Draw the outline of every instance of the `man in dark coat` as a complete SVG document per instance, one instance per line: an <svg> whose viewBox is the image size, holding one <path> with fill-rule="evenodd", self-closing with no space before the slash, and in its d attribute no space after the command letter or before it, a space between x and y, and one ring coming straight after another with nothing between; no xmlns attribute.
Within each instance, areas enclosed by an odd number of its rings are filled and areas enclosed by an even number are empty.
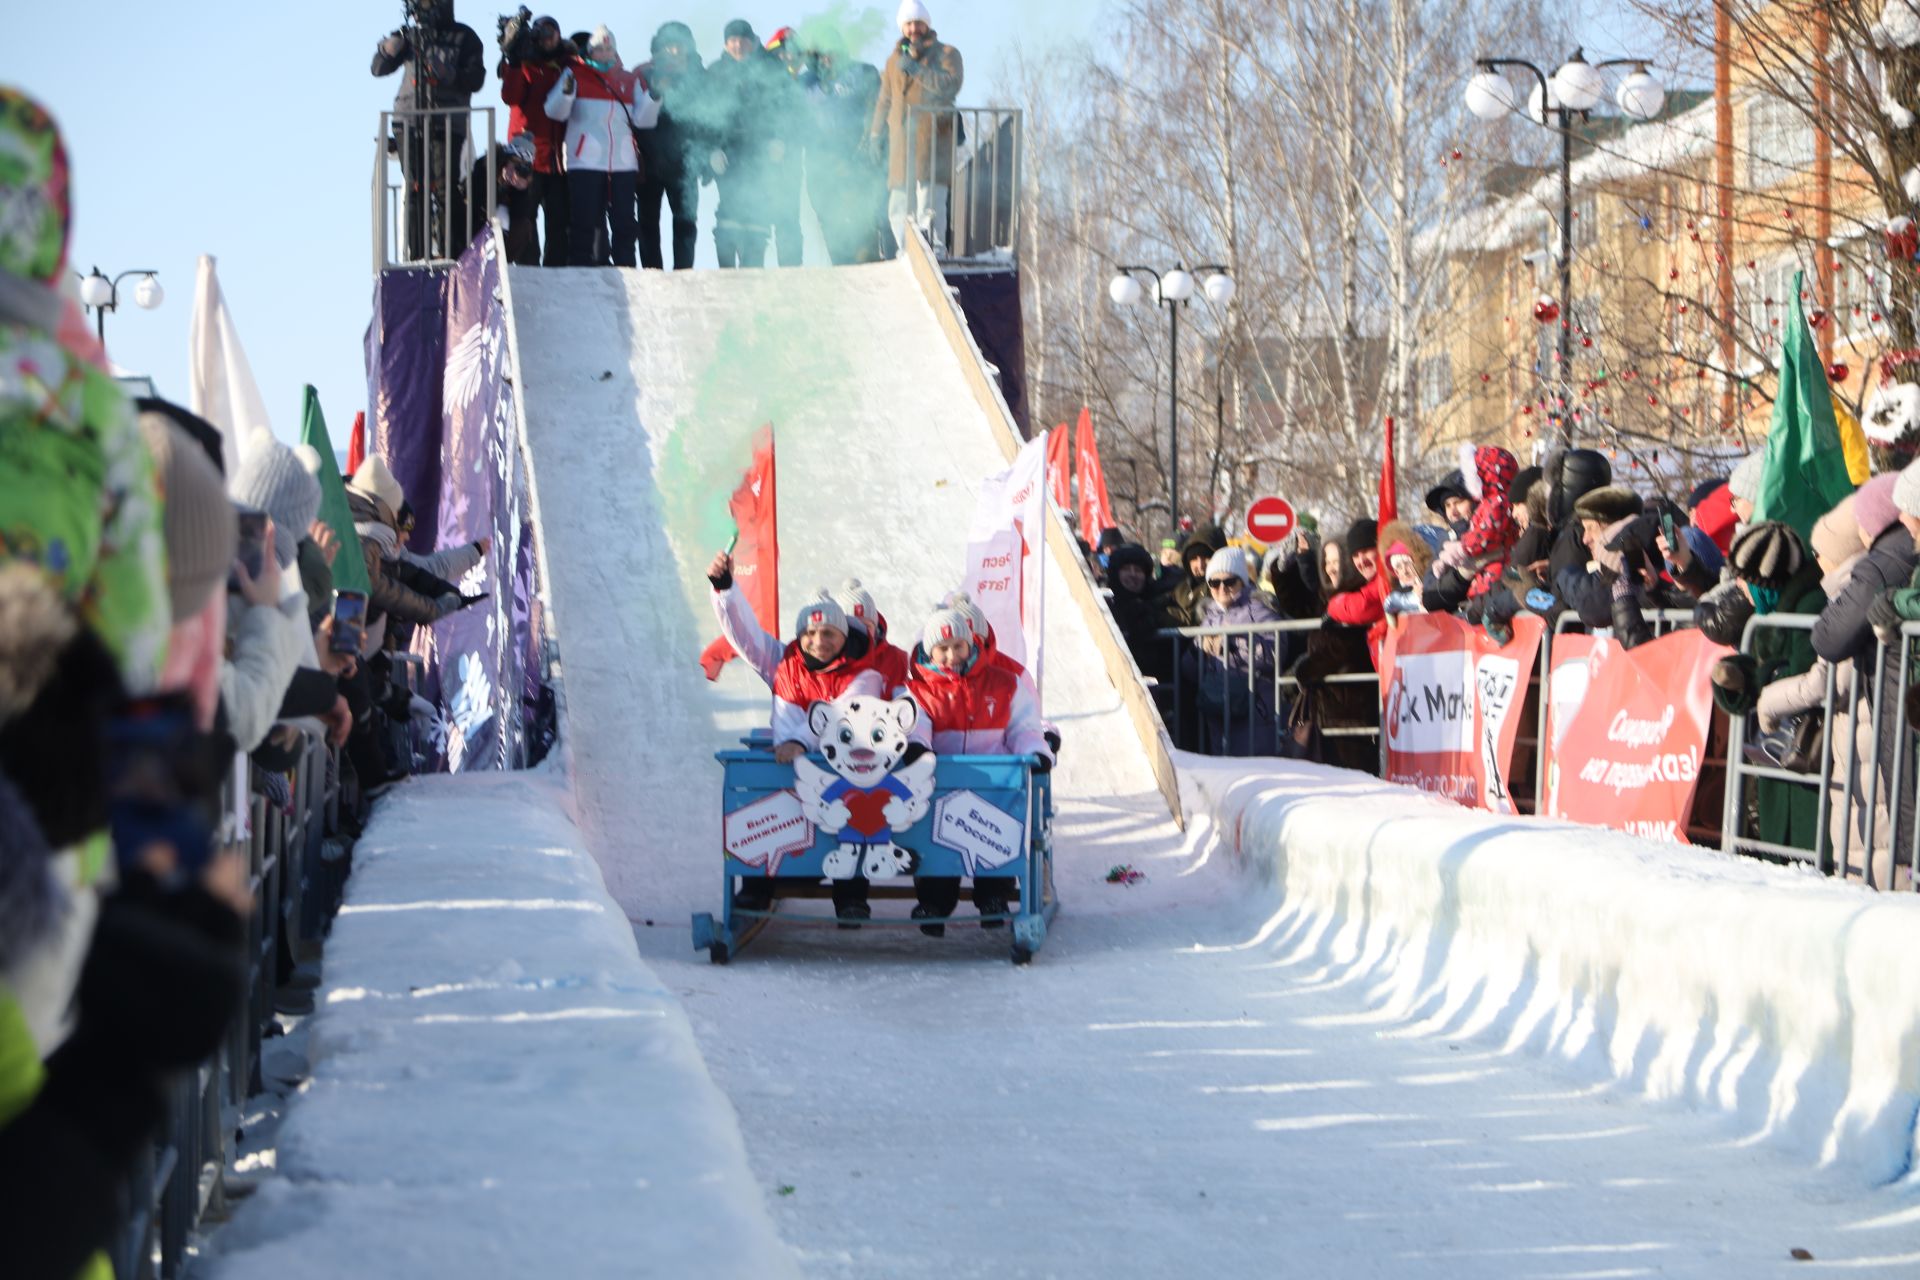
<svg viewBox="0 0 1920 1280"><path fill-rule="evenodd" d="M867 263L890 258L896 249L886 216L887 192L885 167L861 145L880 90L879 68L824 52L815 59L821 94L806 157L808 193L821 225L830 259L836 265Z"/></svg>
<svg viewBox="0 0 1920 1280"><path fill-rule="evenodd" d="M471 98L486 82L485 49L473 29L455 20L453 0L416 0L413 9L419 24L394 31L377 45L370 69L377 78L405 68L394 100L395 130L389 149L399 153L407 188L405 242L409 261L425 258L429 247L445 256L452 256L441 231L451 225L455 236L464 230L464 219L448 217L447 203L456 193L448 190L447 175L459 176L458 158L465 144Z"/></svg>
<svg viewBox="0 0 1920 1280"><path fill-rule="evenodd" d="M503 245L507 262L519 265L540 266L540 246L536 224L535 174L532 162L533 144L531 138L520 138L505 147L495 144L486 156L476 158L469 179L467 208L469 216L468 243L480 234L497 209L504 211ZM492 196L489 200L488 167L493 169Z"/></svg>
<svg viewBox="0 0 1920 1280"><path fill-rule="evenodd" d="M673 270L687 270L693 267L696 246L700 182L711 175L708 165L716 136L707 119L709 93L706 74L691 30L682 22L664 23L651 40L651 60L640 68L640 76L663 101L656 127L638 134L644 169L637 189L640 266L657 270L665 267L660 232L661 206L664 200L671 210Z"/></svg>
<svg viewBox="0 0 1920 1280"><path fill-rule="evenodd" d="M1145 547L1123 541L1108 555L1107 580L1111 593L1108 608L1136 663L1144 674L1163 680L1171 678L1173 643L1155 638L1161 624L1160 610L1152 592L1153 562Z"/></svg>
<svg viewBox="0 0 1920 1280"><path fill-rule="evenodd" d="M789 78L777 59L765 51L748 20L734 19L725 28L725 54L706 72L718 131L710 162L720 191L714 230L715 251L721 268L764 266L774 215L772 194L773 168L785 158L794 111Z"/></svg>

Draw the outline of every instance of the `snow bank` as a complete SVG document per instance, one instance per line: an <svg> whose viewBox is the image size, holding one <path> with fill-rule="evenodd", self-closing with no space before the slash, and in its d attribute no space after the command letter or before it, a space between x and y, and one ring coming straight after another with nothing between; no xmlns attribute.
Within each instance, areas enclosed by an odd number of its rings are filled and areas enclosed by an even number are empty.
<svg viewBox="0 0 1920 1280"><path fill-rule="evenodd" d="M1485 814L1348 772L1281 762L1222 762L1183 756L1178 762L1192 812L1210 814L1220 844L1281 891L1281 904L1264 937L1367 975L1373 1001L1418 1029L1495 1036L1507 1047L1584 1061L1650 1095L1736 1114L1749 1133L1878 1183L1910 1175L1914 1167L1920 1081L1920 900L1909 894L1878 894L1800 872L1572 825Z"/></svg>
<svg viewBox="0 0 1920 1280"><path fill-rule="evenodd" d="M535 1276L799 1276L749 1172L734 1112L710 1080L681 1007L640 958L629 926L561 808L560 788L539 776L473 775L412 782L384 804L359 846L345 904L326 949L326 978L312 1026L312 1077L288 1108L276 1154L278 1176L264 1183L214 1239L214 1280L382 1275Z"/></svg>

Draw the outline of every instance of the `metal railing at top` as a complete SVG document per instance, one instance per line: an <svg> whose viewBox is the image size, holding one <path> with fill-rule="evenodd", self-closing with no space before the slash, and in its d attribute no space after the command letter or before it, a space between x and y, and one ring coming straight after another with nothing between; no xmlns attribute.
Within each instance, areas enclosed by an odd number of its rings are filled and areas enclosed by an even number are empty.
<svg viewBox="0 0 1920 1280"><path fill-rule="evenodd" d="M474 228L490 216L497 203L497 174L493 165L484 166L484 191L472 188L471 175L475 157L492 155L496 140L494 108L453 107L381 112L375 144L372 180L373 272L405 267L434 268L452 266L471 239Z"/></svg>
<svg viewBox="0 0 1920 1280"><path fill-rule="evenodd" d="M904 123L909 153L905 167L908 212L944 264L967 263L1010 267L1019 254L1023 149L1023 111L1011 108L909 105Z"/></svg>

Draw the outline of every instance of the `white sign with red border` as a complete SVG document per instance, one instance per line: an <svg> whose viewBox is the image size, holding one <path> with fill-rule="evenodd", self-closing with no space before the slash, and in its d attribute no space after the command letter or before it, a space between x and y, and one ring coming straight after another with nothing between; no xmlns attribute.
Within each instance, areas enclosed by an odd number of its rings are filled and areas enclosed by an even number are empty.
<svg viewBox="0 0 1920 1280"><path fill-rule="evenodd" d="M791 790L782 790L728 813L723 818L723 842L727 854L753 867L764 868L769 875L776 875L784 857L805 851L815 842L815 828L806 820L798 794Z"/></svg>

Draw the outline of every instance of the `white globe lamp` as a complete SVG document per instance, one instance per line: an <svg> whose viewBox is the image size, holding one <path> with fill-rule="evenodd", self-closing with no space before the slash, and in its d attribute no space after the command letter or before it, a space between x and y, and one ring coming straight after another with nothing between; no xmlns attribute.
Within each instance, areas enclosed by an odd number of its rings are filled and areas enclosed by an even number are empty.
<svg viewBox="0 0 1920 1280"><path fill-rule="evenodd" d="M1552 78L1553 91L1563 106L1572 111L1589 111L1600 102L1605 87L1602 74L1576 51L1575 55L1555 72Z"/></svg>
<svg viewBox="0 0 1920 1280"><path fill-rule="evenodd" d="M1144 292L1140 282L1131 275L1122 273L1115 276L1109 284L1109 296L1115 304L1123 307L1136 305L1141 301Z"/></svg>
<svg viewBox="0 0 1920 1280"><path fill-rule="evenodd" d="M1237 286L1232 278L1223 272L1215 272L1206 278L1202 286L1205 296L1217 306L1224 307L1230 303L1235 294Z"/></svg>
<svg viewBox="0 0 1920 1280"><path fill-rule="evenodd" d="M1516 110L1518 101L1511 82L1504 76L1491 70L1483 70L1470 78L1464 91L1467 108L1478 118L1489 121L1496 120Z"/></svg>
<svg viewBox="0 0 1920 1280"><path fill-rule="evenodd" d="M141 309L152 310L158 308L164 300L165 292L155 276L147 275L140 280L134 289L134 301Z"/></svg>
<svg viewBox="0 0 1920 1280"><path fill-rule="evenodd" d="M96 310L108 307L113 303L114 290L111 282L97 271L81 279L79 290L80 298L85 305Z"/></svg>
<svg viewBox="0 0 1920 1280"><path fill-rule="evenodd" d="M1161 281L1161 294L1164 299L1178 303L1188 302L1194 295L1197 286L1193 276L1185 270L1177 269L1166 274Z"/></svg>
<svg viewBox="0 0 1920 1280"><path fill-rule="evenodd" d="M1666 93L1661 83L1642 66L1638 68L1623 81L1616 96L1617 103L1624 113L1643 120L1657 117L1664 108Z"/></svg>

